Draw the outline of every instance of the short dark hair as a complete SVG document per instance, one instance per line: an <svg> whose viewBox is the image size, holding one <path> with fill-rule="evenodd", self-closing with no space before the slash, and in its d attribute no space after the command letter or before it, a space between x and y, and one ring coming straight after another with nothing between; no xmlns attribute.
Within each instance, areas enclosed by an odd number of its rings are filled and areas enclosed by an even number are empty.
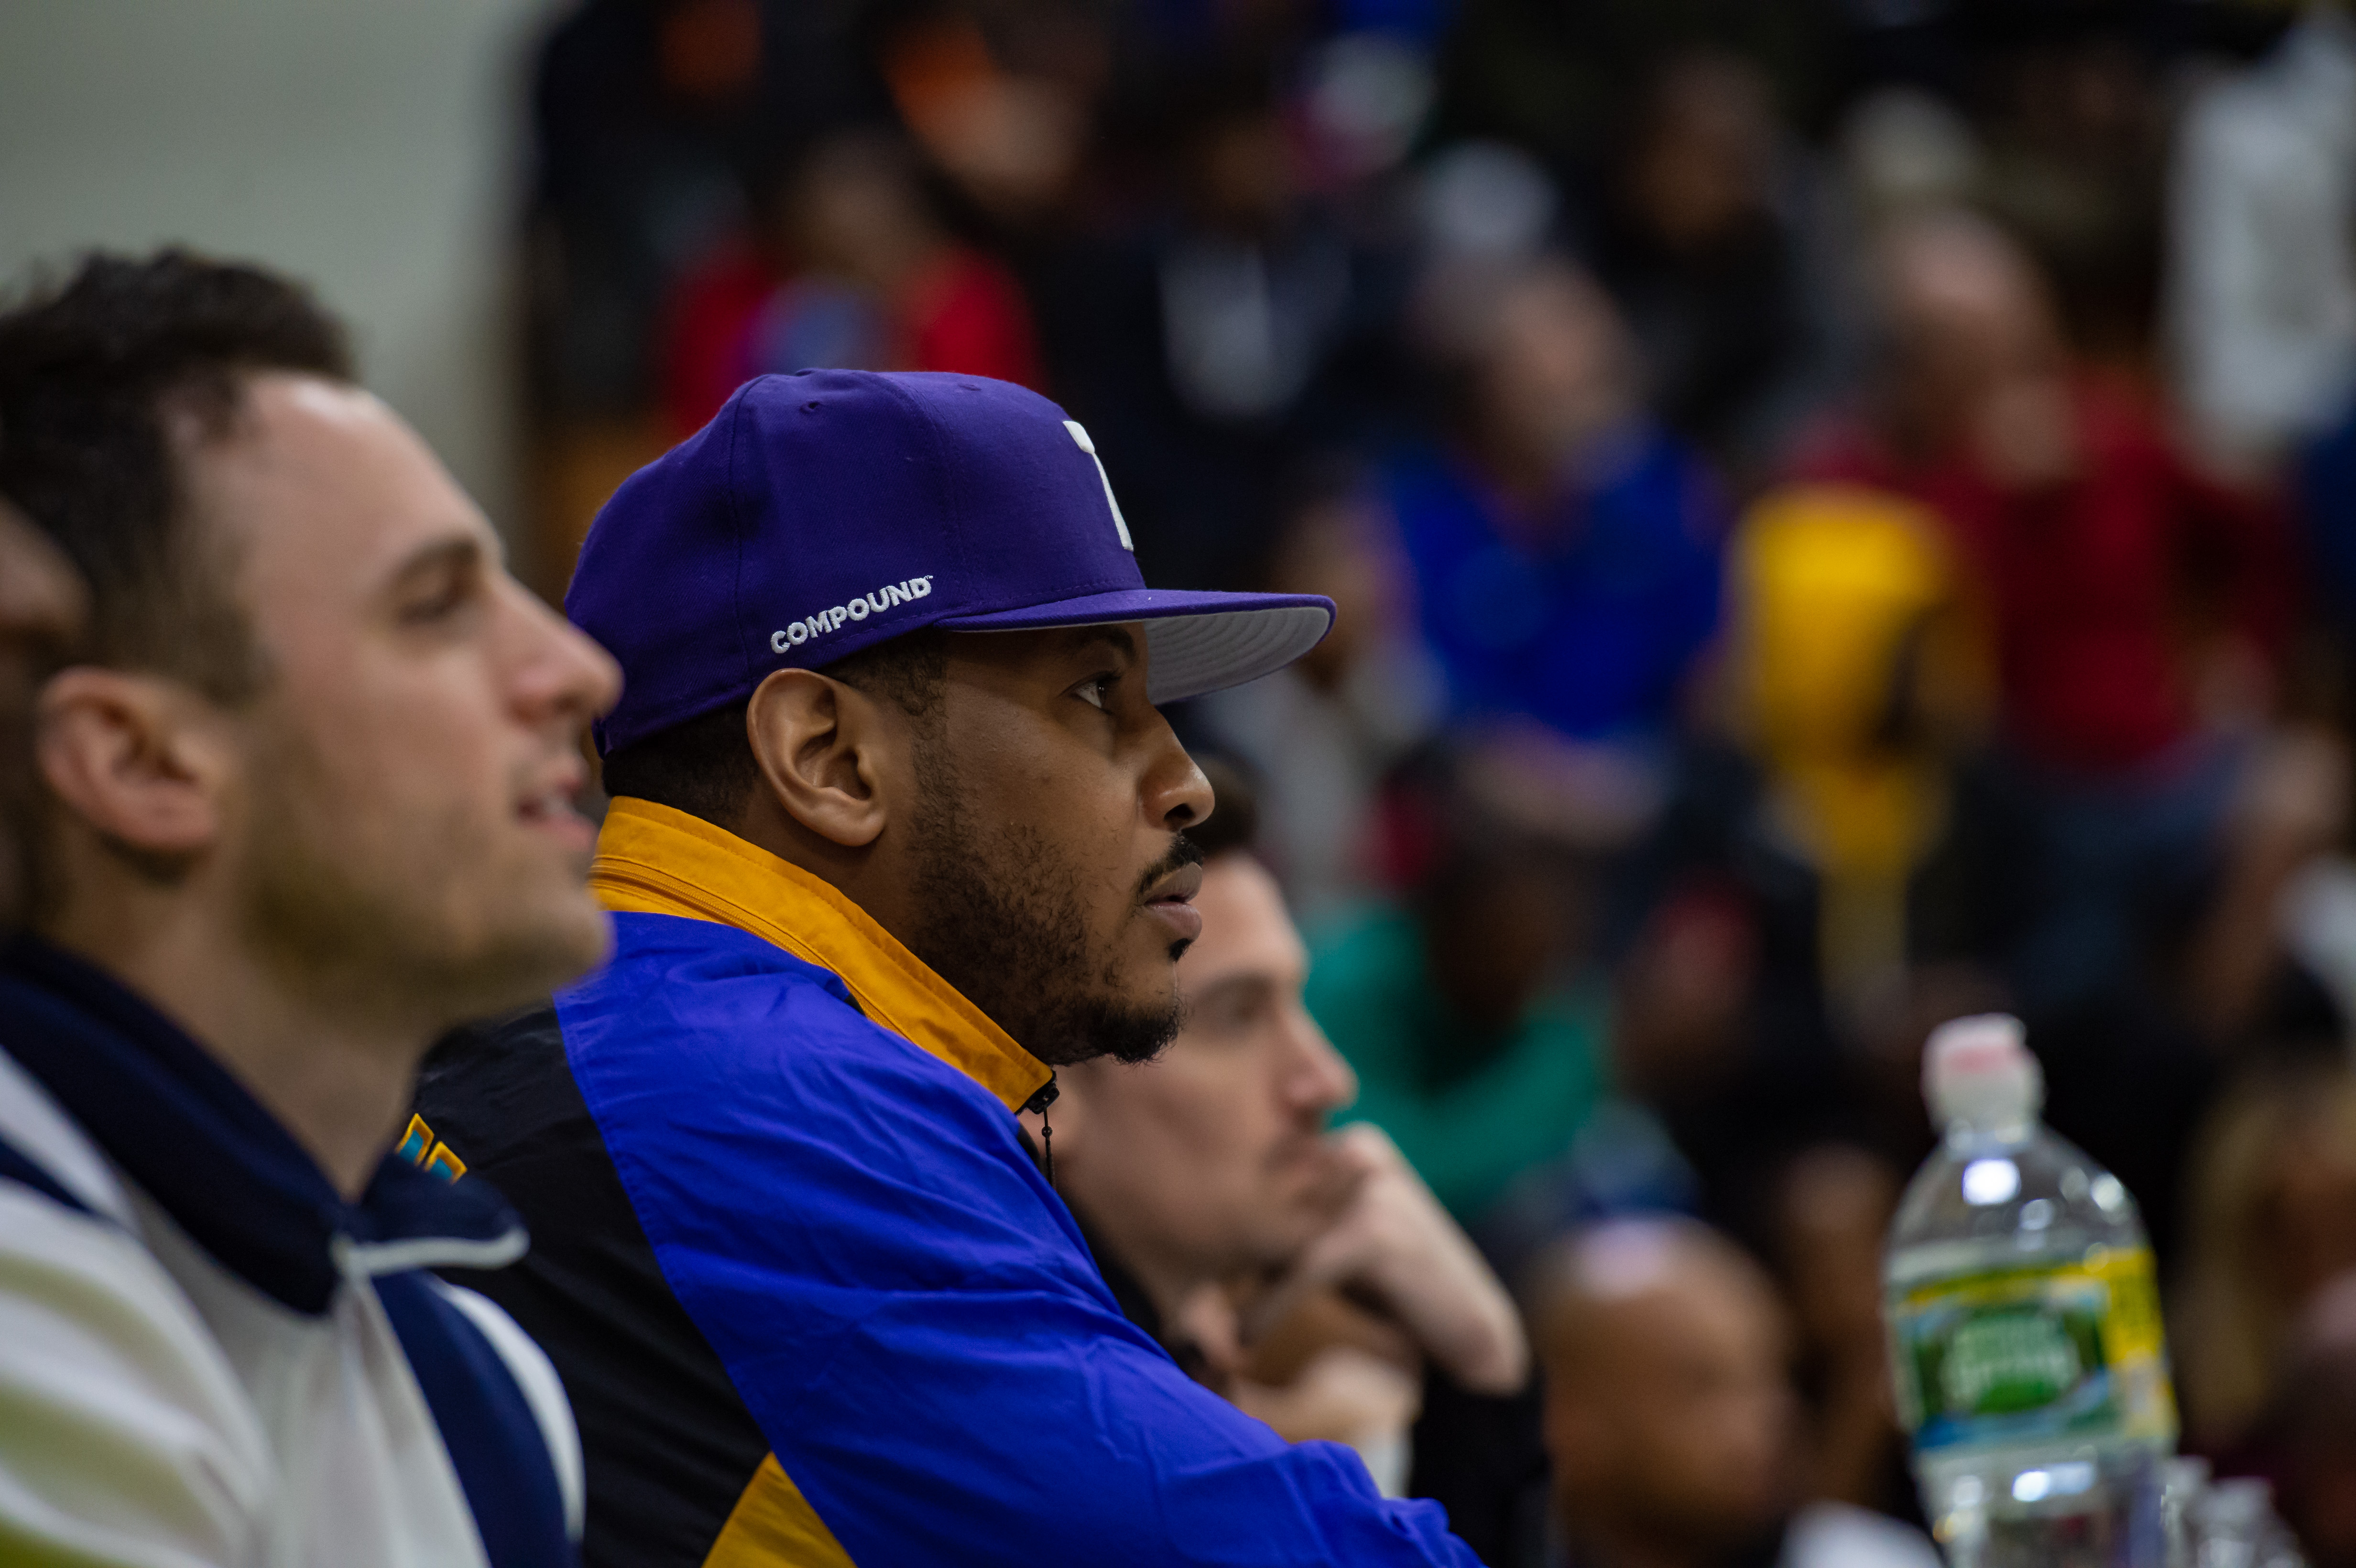
<svg viewBox="0 0 2356 1568"><path fill-rule="evenodd" d="M61 286L38 281L0 313L0 490L59 543L90 585L87 656L106 664L173 674L222 701L247 695L261 677L248 624L231 592L218 543L196 537L185 507L186 485L168 426L174 416L193 417L206 439L224 434L241 410L248 377L280 370L350 382L354 371L345 328L299 284L259 268L168 248L144 258L93 252Z"/></svg>
<svg viewBox="0 0 2356 1568"><path fill-rule="evenodd" d="M659 731L610 755L604 762L604 785L609 796L627 795L666 805L724 827L734 826L761 780L745 727L750 698ZM891 700L913 719L926 720L937 710L947 681L948 633L926 627L866 648L820 667L820 672L871 696Z"/></svg>
<svg viewBox="0 0 2356 1568"><path fill-rule="evenodd" d="M602 784L608 796L630 796L659 804L724 827L733 826L760 779L746 731L749 698L660 731L607 756L603 763Z"/></svg>

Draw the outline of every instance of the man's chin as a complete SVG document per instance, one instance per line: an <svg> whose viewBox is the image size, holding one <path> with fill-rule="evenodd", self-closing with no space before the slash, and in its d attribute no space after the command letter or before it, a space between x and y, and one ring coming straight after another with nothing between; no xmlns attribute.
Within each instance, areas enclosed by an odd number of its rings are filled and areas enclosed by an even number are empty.
<svg viewBox="0 0 2356 1568"><path fill-rule="evenodd" d="M1144 997L1102 995L1075 998L1063 1007L1052 1008L1031 1026L1029 1039L1017 1038L1041 1060L1055 1067L1103 1057L1135 1065L1154 1059L1175 1039L1183 1017L1173 987L1162 995Z"/></svg>
<svg viewBox="0 0 2356 1568"><path fill-rule="evenodd" d="M615 944L611 919L600 906L587 902L519 930L498 958L505 962L485 965L487 972L525 1001L536 1000L579 979L605 963Z"/></svg>
<svg viewBox="0 0 2356 1568"><path fill-rule="evenodd" d="M1165 1009L1124 1010L1101 1014L1090 1036L1098 1048L1098 1053L1125 1063L1139 1064L1154 1060L1172 1043L1179 1031L1182 1017L1174 1005Z"/></svg>
<svg viewBox="0 0 2356 1568"><path fill-rule="evenodd" d="M1652 1501L1655 1527L1671 1539L1682 1539L1687 1550L1699 1556L1726 1556L1755 1547L1773 1531L1783 1512L1780 1502L1764 1490L1740 1500L1730 1496L1676 1501L1665 1498Z"/></svg>
<svg viewBox="0 0 2356 1568"><path fill-rule="evenodd" d="M435 994L446 998L453 1016L443 1021L445 1026L501 1015L543 1002L554 992L583 977L605 963L613 947L612 923L604 910L577 893L530 911L518 911L487 939L464 951L444 951L441 960L444 970ZM435 961L428 955L423 966L431 968Z"/></svg>

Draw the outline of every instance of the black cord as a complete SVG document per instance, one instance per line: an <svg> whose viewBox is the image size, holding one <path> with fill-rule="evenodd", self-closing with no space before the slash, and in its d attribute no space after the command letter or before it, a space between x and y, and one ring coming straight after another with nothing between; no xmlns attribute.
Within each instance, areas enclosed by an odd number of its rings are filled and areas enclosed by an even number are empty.
<svg viewBox="0 0 2356 1568"><path fill-rule="evenodd" d="M1052 1144L1052 1128L1047 1120L1048 1109L1059 1096L1060 1089L1052 1069L1048 1081L1021 1107L1027 1112L1034 1112L1041 1116L1043 1174L1049 1186L1054 1187Z"/></svg>

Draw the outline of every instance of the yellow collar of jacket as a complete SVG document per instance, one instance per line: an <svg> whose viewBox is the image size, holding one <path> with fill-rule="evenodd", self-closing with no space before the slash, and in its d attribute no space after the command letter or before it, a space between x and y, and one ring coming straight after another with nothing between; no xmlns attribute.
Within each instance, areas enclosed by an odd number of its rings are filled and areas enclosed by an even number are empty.
<svg viewBox="0 0 2356 1568"><path fill-rule="evenodd" d="M975 1079L1014 1111L1049 1082L1051 1072L836 888L790 863L693 816L639 798L614 799L600 834L589 884L609 911L672 915L725 924L755 935L841 978L863 1014Z"/></svg>

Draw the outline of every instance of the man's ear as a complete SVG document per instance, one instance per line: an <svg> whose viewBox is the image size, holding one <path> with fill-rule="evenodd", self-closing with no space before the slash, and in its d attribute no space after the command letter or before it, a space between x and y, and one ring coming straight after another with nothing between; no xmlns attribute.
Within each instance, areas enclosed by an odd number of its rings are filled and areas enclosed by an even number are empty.
<svg viewBox="0 0 2356 1568"><path fill-rule="evenodd" d="M59 672L46 684L38 699L37 744L40 772L48 790L65 807L100 835L132 849L169 860L198 854L210 847L223 831L222 794L232 767L220 739L191 720L198 697L157 677L79 665Z"/></svg>
<svg viewBox="0 0 2356 1568"><path fill-rule="evenodd" d="M772 672L755 690L747 709L747 737L766 788L787 813L807 829L847 849L865 848L882 834L888 814L881 782L905 746L906 738L887 721L882 707L854 688L814 670L787 669Z"/></svg>

